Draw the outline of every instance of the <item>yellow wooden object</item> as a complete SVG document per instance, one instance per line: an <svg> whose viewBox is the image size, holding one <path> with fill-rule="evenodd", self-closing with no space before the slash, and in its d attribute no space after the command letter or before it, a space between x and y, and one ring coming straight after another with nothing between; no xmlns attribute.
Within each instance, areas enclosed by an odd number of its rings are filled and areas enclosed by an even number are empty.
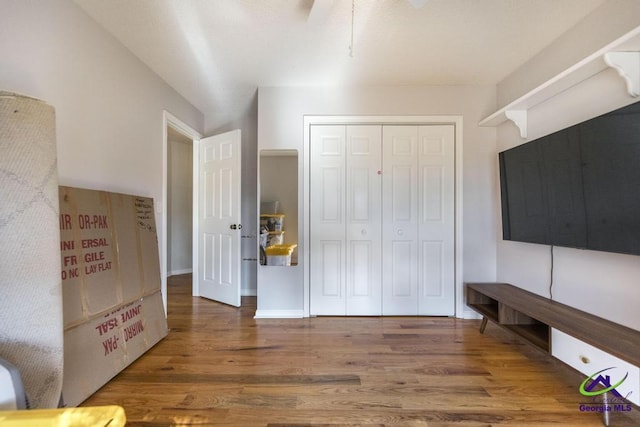
<svg viewBox="0 0 640 427"><path fill-rule="evenodd" d="M84 407L72 408L50 409L22 410L18 411L0 411L0 425L3 427L84 427L88 426L121 427L125 426L126 420L124 409L119 406L114 405L110 406Z"/></svg>

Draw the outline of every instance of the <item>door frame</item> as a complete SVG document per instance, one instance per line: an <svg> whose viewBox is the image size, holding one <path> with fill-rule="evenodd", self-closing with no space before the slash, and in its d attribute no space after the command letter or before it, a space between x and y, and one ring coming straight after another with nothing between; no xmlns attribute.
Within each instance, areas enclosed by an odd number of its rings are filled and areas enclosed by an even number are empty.
<svg viewBox="0 0 640 427"><path fill-rule="evenodd" d="M303 207L304 211L303 230L303 248L304 284L303 288L304 296L304 317L310 317L310 163L311 159L310 152L310 125L369 125L398 125L402 124L411 125L453 125L455 140L454 176L455 184L454 207L455 216L454 229L454 249L455 317L462 317L464 310L462 273L463 269L463 255L462 251L463 233L462 221L463 217L463 115L418 115L396 116L371 116L367 115L357 116L305 116L304 121L303 162L304 166L303 177L304 194Z"/></svg>
<svg viewBox="0 0 640 427"><path fill-rule="evenodd" d="M166 317L167 311L167 281L168 255L167 251L168 239L167 233L168 229L168 161L169 157L168 152L168 135L167 128L170 127L191 139L193 144L193 190L194 192L192 212L193 217L197 216L198 208L197 192L198 174L197 162L198 158L199 142L202 136L199 132L166 110L163 110L163 125L162 129L163 141L162 151L163 155L162 188L161 226L160 249L161 285L163 303ZM192 245L192 262L193 272L197 272L198 262L198 248L197 239L193 238ZM199 296L199 286L197 274L192 274L192 295ZM192 236L197 236L198 223L194 219L193 224Z"/></svg>

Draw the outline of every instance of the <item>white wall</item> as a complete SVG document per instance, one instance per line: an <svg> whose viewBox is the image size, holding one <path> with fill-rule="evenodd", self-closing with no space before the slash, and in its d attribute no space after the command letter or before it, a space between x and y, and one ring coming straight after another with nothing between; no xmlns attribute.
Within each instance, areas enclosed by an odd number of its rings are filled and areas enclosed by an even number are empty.
<svg viewBox="0 0 640 427"><path fill-rule="evenodd" d="M193 196L193 147L191 141L186 142L174 139L168 139L168 223L167 227L168 241L167 248L168 266L167 270L168 275L181 274L192 272Z"/></svg>
<svg viewBox="0 0 640 427"><path fill-rule="evenodd" d="M58 165L60 185L106 190L153 197L156 208L156 221L160 241L162 241L161 221L163 152L163 110L167 110L197 130L203 130L204 116L170 87L72 2L67 0L0 0L0 88L42 99L56 109Z"/></svg>
<svg viewBox="0 0 640 427"><path fill-rule="evenodd" d="M517 98L573 65L589 55L629 32L640 24L640 0L608 0L572 28L567 31L553 43L533 57L498 84L498 105L502 107Z"/></svg>
<svg viewBox="0 0 640 427"><path fill-rule="evenodd" d="M637 307L640 302L640 257L635 256L565 248L554 248L553 299L629 327L640 330L640 312ZM623 81L614 70L608 69L530 110L528 120L529 141L605 113L638 100L629 96ZM550 246L503 241L498 232L497 271L497 280L508 282L548 298L551 272L551 250ZM518 137L516 128L509 122L498 127L498 152L526 142ZM619 10L619 19L599 21L600 27L615 26L620 22L627 22L629 10ZM640 25L640 9L633 13L636 25ZM550 50L557 51L559 46L550 46ZM543 58L548 56L543 52L539 56ZM617 5L628 2L611 2ZM580 39L574 32L574 40ZM496 187L496 195L500 189Z"/></svg>
<svg viewBox="0 0 640 427"><path fill-rule="evenodd" d="M309 88L286 88L270 87L260 88L258 103L258 149L295 149L302 153L303 147L303 115L436 115L463 116L463 234L464 281L495 281L495 265L498 201L495 191L497 176L495 172L495 128L480 128L476 124L496 106L495 86L434 86L430 87ZM290 287L269 286L268 292L258 289L258 310L303 309L302 275L299 282ZM301 172L304 166L300 155L299 168Z"/></svg>

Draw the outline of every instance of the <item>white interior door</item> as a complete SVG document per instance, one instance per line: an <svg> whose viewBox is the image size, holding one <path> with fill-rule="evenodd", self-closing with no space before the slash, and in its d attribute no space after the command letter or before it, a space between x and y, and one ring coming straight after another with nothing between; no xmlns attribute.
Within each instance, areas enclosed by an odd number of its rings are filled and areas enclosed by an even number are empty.
<svg viewBox="0 0 640 427"><path fill-rule="evenodd" d="M453 315L455 311L455 185L454 156L455 141L453 125L433 125L417 126L399 125L383 127L384 164L383 195L384 242L383 251L383 313L387 315Z"/></svg>
<svg viewBox="0 0 640 427"><path fill-rule="evenodd" d="M368 126L320 125L311 127L311 254L311 315L378 315L382 314L381 283L381 125Z"/></svg>
<svg viewBox="0 0 640 427"><path fill-rule="evenodd" d="M345 125L321 125L311 126L310 209L310 315L346 315L346 263L345 232L346 228L344 200L345 184Z"/></svg>
<svg viewBox="0 0 640 427"><path fill-rule="evenodd" d="M234 306L240 306L241 284L241 130L235 130L230 132L201 139L199 145L198 235L198 277L201 296Z"/></svg>
<svg viewBox="0 0 640 427"><path fill-rule="evenodd" d="M382 131L380 125L370 125L362 126L352 125L346 127L346 286L347 297L346 306L346 315L382 315L382 281L381 277L382 251L381 172L381 155Z"/></svg>
<svg viewBox="0 0 640 427"><path fill-rule="evenodd" d="M416 126L383 126L383 189L384 201L382 209L384 222L383 229L383 315L418 315L418 309L418 178L418 135Z"/></svg>
<svg viewBox="0 0 640 427"><path fill-rule="evenodd" d="M418 194L419 198L418 217L418 272L419 282L418 315L453 315L455 311L455 176L454 168L455 140L453 125L418 126Z"/></svg>
<svg viewBox="0 0 640 427"><path fill-rule="evenodd" d="M449 125L312 125L310 139L310 315L453 315L455 310L455 126Z"/></svg>

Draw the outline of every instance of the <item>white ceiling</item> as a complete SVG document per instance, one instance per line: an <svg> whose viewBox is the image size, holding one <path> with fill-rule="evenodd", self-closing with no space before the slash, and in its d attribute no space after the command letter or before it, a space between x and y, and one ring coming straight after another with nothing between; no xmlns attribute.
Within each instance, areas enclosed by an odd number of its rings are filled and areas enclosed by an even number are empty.
<svg viewBox="0 0 640 427"><path fill-rule="evenodd" d="M308 19L314 0L74 0L83 9L183 96L208 117L232 121L249 107L259 86L345 86L454 85L496 84L605 1L596 0L355 0L353 34L353 57L350 52L352 25L352 2L348 0L315 0L314 14ZM414 7L415 3L426 3L423 7Z"/></svg>

